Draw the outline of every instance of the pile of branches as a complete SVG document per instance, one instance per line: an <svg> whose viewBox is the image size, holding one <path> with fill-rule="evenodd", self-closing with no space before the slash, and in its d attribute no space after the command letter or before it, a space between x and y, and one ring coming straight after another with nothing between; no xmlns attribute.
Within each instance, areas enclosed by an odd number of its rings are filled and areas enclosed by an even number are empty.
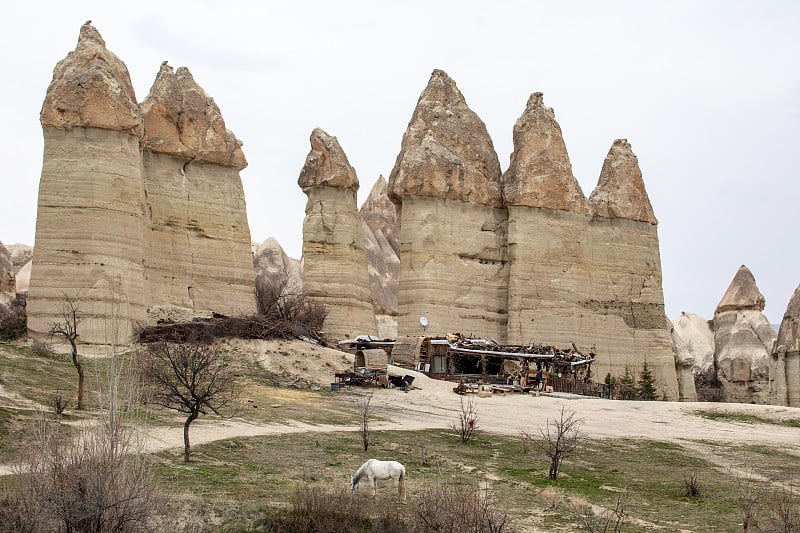
<svg viewBox="0 0 800 533"><path fill-rule="evenodd" d="M138 341L142 343L163 342L174 343L197 342L211 342L218 339L232 338L253 339L285 339L306 337L321 341L317 335L294 323L286 320L277 320L259 315L252 315L232 317L219 315L209 318L196 318L189 322L162 322L155 325L139 328Z"/></svg>

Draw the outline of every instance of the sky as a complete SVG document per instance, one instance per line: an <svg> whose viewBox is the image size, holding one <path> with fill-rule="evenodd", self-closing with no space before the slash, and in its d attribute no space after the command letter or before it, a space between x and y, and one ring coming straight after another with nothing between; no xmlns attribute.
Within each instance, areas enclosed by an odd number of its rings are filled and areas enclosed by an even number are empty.
<svg viewBox="0 0 800 533"><path fill-rule="evenodd" d="M38 116L55 64L75 47L81 24L91 19L111 50L127 64L139 102L146 97L162 62L188 67L197 82L218 104L227 125L243 143L249 166L242 173L252 241L275 237L290 256L300 258L305 199L296 181L310 147L309 135L316 126L337 137L360 179L359 202L363 202L377 177L390 174L416 103L434 68L444 70L454 79L471 109L485 122L504 171L510 162L513 126L532 92L541 91L561 127L577 180L587 197L594 189L605 157L614 139L627 137L639 159L649 197L658 219L666 314L673 319L686 310L710 318L739 266L748 265L767 301L765 315L777 324L800 281L800 247L797 235L800 194L800 1L503 1L367 0L305 1L145 1L134 3L77 0L69 2L15 2L5 6L0 59L4 82L0 86L0 156L5 163L1 186L0 242L33 244L43 140Z"/></svg>

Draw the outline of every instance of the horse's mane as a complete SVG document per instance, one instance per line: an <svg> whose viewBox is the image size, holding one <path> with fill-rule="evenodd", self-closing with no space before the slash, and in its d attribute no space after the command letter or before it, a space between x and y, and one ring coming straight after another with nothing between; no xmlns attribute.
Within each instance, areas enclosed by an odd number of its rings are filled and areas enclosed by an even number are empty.
<svg viewBox="0 0 800 533"><path fill-rule="evenodd" d="M369 459L362 464L353 476L352 480L354 483L359 481L364 474L364 472L369 464L372 460L373 459Z"/></svg>

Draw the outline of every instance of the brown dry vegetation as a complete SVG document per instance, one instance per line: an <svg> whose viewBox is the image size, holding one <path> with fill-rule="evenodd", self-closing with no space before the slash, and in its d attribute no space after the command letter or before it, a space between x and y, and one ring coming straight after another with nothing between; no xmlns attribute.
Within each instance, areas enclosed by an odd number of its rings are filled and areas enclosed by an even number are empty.
<svg viewBox="0 0 800 533"><path fill-rule="evenodd" d="M193 429L193 462L181 463L181 417L129 403L124 418L140 430L143 456L164 504L155 518L160 527L183 531L251 531L332 530L312 524L344 524L348 531L424 531L420 516L442 519L451 524L470 509L481 509L503 524L503 531L602 531L600 518L621 504L625 516L620 531L741 531L742 486L760 487L756 518L763 532L775 526L776 515L795 504L800 472L796 443L800 434L799 410L764 406L579 400L507 395L475 399L482 432L464 444L451 428L458 418L460 397L452 393L452 385L417 377L412 391L376 389L372 402L369 452L365 455L359 431L358 390L330 391L333 371L353 364L349 355L298 341L270 341L234 341L223 344L235 360L239 398L233 418L201 418ZM67 442L86 422L105 418L104 381L110 366L108 358L87 358L87 408L77 413L71 404L60 417L47 405L54 390L74 392L74 372L68 359L39 355L29 348L0 343L0 461L9 475L11 461L21 458L44 426ZM523 446L519 430L535 431L565 405L581 417L586 440L580 451L563 463L557 481L548 480L549 461ZM344 491L354 470L368 457L399 460L407 466L409 501L400 505L390 484L381 484L375 501L364 488L353 496ZM686 475L695 475L701 484L700 496L686 496ZM14 475L0 477L0 491L10 495L18 486Z"/></svg>

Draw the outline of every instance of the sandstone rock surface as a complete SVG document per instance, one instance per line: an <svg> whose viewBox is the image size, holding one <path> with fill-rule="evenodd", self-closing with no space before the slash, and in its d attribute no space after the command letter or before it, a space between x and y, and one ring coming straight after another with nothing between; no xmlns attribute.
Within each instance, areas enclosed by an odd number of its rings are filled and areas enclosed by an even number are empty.
<svg viewBox="0 0 800 533"><path fill-rule="evenodd" d="M430 334L443 334L457 332L487 336L504 342L506 336L508 279L506 235L508 213L502 208L501 177L497 156L485 125L469 107L455 83L443 71L435 70L420 97L402 141L401 149L389 179L389 197L397 204L400 223L400 273L398 291L398 333L402 335L420 334L425 329L418 320L423 316L428 319Z"/></svg>
<svg viewBox="0 0 800 533"><path fill-rule="evenodd" d="M33 252L33 248L28 245L18 243L7 245L6 246L11 255L11 259L14 266L15 273L19 272L22 268L32 260Z"/></svg>
<svg viewBox="0 0 800 533"><path fill-rule="evenodd" d="M536 207L567 211L588 215L588 203L579 185L572 173L572 168L560 127L556 121L553 109L544 106L542 93L537 92L530 96L526 108L515 124L513 133L514 147L509 167L503 175L503 195L506 206L519 206Z"/></svg>
<svg viewBox="0 0 800 533"><path fill-rule="evenodd" d="M149 217L147 275L150 299L148 313L151 318L190 319L194 316L216 312L229 315L255 312L253 261L244 194L239 171L247 165L240 144L227 128L217 105L195 81L187 68L181 67L176 72L164 62L143 105L145 127L142 176L147 196L147 210Z"/></svg>
<svg viewBox="0 0 800 533"><path fill-rule="evenodd" d="M16 290L17 294L27 294L29 289L31 272L32 268L32 261L28 261L27 263L20 268L16 275Z"/></svg>
<svg viewBox="0 0 800 533"><path fill-rule="evenodd" d="M399 231L395 207L388 196L388 184L384 177L380 176L360 210L363 222L365 241L369 270L372 301L377 315L397 315L397 287L400 266L399 249Z"/></svg>
<svg viewBox="0 0 800 533"><path fill-rule="evenodd" d="M35 335L45 335L53 322L61 319L60 310L66 296L76 301L83 317L80 334L82 342L93 344L127 343L136 324L145 321L146 296L143 260L145 220L140 147L142 119L127 70L122 62L106 48L97 30L87 24L82 27L76 49L57 65L42 108L41 121L44 132L44 156L39 191L35 246L36 258L32 268L27 308L29 331Z"/></svg>
<svg viewBox="0 0 800 533"><path fill-rule="evenodd" d="M404 196L411 196L453 200L500 208L502 204L499 162L490 137L483 122L468 106L462 94L452 79L443 70L434 70L426 88L421 95L403 138L400 151L389 179L389 195L398 205Z"/></svg>
<svg viewBox="0 0 800 533"><path fill-rule="evenodd" d="M254 247L254 256L253 260L256 282L260 280L268 280L272 283L278 284L283 283L295 294L302 292L301 263L299 259L289 257L275 238L269 237L262 243Z"/></svg>
<svg viewBox="0 0 800 533"><path fill-rule="evenodd" d="M764 299L757 286L754 277L747 267L742 264L716 309L714 320L715 348L715 363L719 379L723 384L727 401L750 403L768 403L768 382L772 351L777 335L767 318L763 315Z"/></svg>
<svg viewBox="0 0 800 533"><path fill-rule="evenodd" d="M353 338L358 335L377 333L371 296L362 222L357 206L358 178L336 138L317 128L310 135L311 148L297 183L308 197L303 228L302 280L305 296L328 307L328 315L324 324L324 331L332 339Z"/></svg>
<svg viewBox="0 0 800 533"><path fill-rule="evenodd" d="M672 321L671 337L675 348L675 360L679 391L679 398L683 401L696 401L697 397L694 375L705 372L714 365L714 335L708 321L699 315L684 312L676 319Z"/></svg>
<svg viewBox="0 0 800 533"><path fill-rule="evenodd" d="M645 189L641 171L638 164L638 159L632 150L631 146L626 139L616 139L611 147L603 165L598 183L588 200L593 215L600 216L610 219L620 218L639 221L654 224L658 224Z"/></svg>

